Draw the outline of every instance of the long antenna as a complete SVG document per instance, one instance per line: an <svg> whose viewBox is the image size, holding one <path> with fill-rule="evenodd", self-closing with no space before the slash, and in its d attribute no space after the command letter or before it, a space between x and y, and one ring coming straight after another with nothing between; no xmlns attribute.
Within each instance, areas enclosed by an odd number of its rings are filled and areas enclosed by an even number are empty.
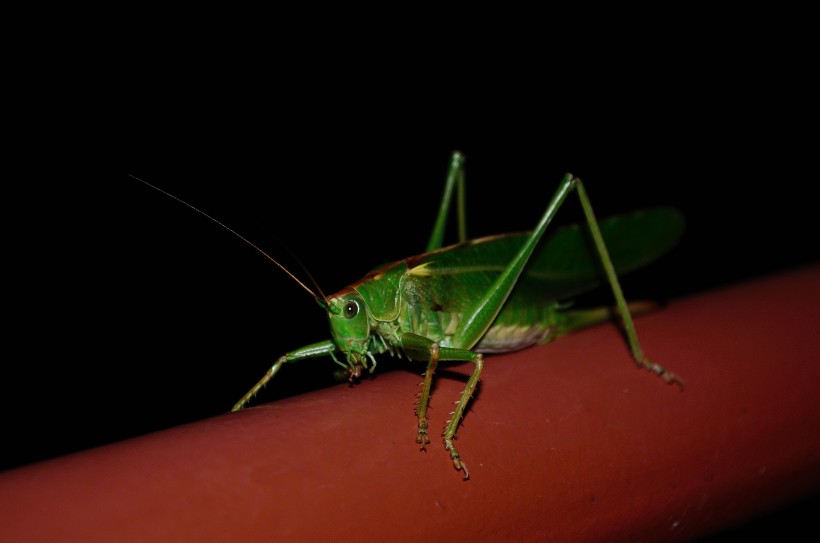
<svg viewBox="0 0 820 543"><path fill-rule="evenodd" d="M229 232L247 244L277 266L289 276L305 290L326 307L328 304L328 300L315 280L300 262L300 264L316 287L320 294L316 294L291 272L263 250L243 236L231 228L198 208L174 195L148 182L131 174L127 174L132 178L165 195L184 205L215 223Z"/></svg>

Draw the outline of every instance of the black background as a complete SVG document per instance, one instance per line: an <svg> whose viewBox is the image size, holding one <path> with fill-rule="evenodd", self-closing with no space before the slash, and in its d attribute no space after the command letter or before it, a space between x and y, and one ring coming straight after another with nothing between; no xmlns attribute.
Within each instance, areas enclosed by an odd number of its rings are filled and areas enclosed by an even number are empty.
<svg viewBox="0 0 820 543"><path fill-rule="evenodd" d="M687 230L680 247L657 263L623 279L627 297L664 300L689 295L818 262L814 208L816 141L801 130L814 127L806 107L808 90L798 81L773 93L754 90L772 78L752 70L719 81L676 74L622 84L603 74L579 87L565 81L533 88L524 80L498 93L487 86L496 79L466 83L434 98L437 87L399 78L346 87L330 76L308 82L248 80L231 87L203 76L184 83L172 72L148 81L118 82L128 90L95 109L93 122L74 115L42 134L49 143L26 157L30 167L6 198L6 206L17 218L8 232L5 377L2 381L3 450L1 468L9 468L224 413L287 350L328 337L325 316L309 295L246 244L190 209L129 177L134 175L176 195L239 232L304 278L288 247L327 293L341 288L377 264L422 252L435 215L451 150L466 154L470 237L532 228L565 171L583 178L598 217L655 205L674 205L687 216ZM332 384L333 363L319 360L289 369L258 400L266 401ZM578 222L581 210L573 196L558 214L557 223Z"/></svg>

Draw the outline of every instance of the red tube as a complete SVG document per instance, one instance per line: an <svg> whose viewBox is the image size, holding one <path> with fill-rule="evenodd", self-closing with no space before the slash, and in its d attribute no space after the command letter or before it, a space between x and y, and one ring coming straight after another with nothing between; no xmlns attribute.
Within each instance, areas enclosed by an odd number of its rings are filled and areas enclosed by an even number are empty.
<svg viewBox="0 0 820 543"><path fill-rule="evenodd" d="M471 481L462 481L437 439L427 452L417 451L413 406L422 367L403 361L382 362L412 367L412 371L382 372L354 387L339 386L10 471L0 474L0 541L255 541L300 540L413 541L538 540L561 541L678 541L712 533L820 491L820 358L820 265L678 301L635 321L646 353L687 380L685 392L635 368L615 327L605 325L510 355L488 356L478 393L459 432L457 445L471 471ZM471 367L462 365L438 373L430 413L432 428L441 429Z"/></svg>

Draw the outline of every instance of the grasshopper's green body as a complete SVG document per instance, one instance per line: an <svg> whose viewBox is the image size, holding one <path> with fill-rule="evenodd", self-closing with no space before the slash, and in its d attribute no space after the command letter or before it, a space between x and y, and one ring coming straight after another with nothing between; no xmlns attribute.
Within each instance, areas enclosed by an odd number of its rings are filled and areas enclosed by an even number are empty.
<svg viewBox="0 0 820 543"><path fill-rule="evenodd" d="M471 361L475 367L443 433L444 444L456 468L470 476L452 442L468 402L478 382L485 352L506 352L549 340L576 329L609 318L609 310L569 310L563 302L605 281L610 283L635 362L661 376L665 381L682 383L676 376L644 357L616 275L640 267L672 248L683 231L683 219L676 211L662 208L615 217L598 224L580 180L567 174L534 231L527 233L503 235L465 241L463 158L454 152L438 220L425 253L380 267L332 296L315 298L328 311L332 339L297 349L279 358L266 374L233 408L239 410L286 364L328 354L344 367L351 379L375 368L375 354L388 352L428 363L417 409L418 425L417 443L423 448L429 442L427 412L433 375L439 361ZM577 190L587 221L587 228L576 226L559 229L539 243L554 215L571 190ZM459 189L460 244L440 248L452 193L456 185Z"/></svg>
<svg viewBox="0 0 820 543"><path fill-rule="evenodd" d="M486 292L522 246L528 234L506 234L474 240L399 261L375 270L349 288L359 294L368 310L370 329L377 333L386 332L385 341L396 330L418 334L438 343L442 347L473 349L481 353L507 352L550 340L580 327L606 319L609 310L569 310L564 302L571 297L589 290L602 282L601 273L592 259L594 249L579 225L559 229L535 251L498 315L477 343L471 345L455 338L460 323L470 312L480 293ZM624 273L645 264L660 252L669 249L680 231L680 217L675 211L662 208L611 218L600 225L617 273ZM646 252L646 245L651 245L655 252Z"/></svg>

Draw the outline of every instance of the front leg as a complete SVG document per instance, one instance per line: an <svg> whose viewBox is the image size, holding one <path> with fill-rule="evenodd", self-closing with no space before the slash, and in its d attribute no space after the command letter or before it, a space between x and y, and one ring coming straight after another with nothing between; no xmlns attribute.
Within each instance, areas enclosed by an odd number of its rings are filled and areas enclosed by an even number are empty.
<svg viewBox="0 0 820 543"><path fill-rule="evenodd" d="M327 340L303 347L290 352L279 358L256 385L249 391L233 406L232 411L237 411L243 409L251 400L278 372L285 363L296 363L310 358L314 358L322 356L332 356L337 349L335 343L331 340Z"/></svg>

